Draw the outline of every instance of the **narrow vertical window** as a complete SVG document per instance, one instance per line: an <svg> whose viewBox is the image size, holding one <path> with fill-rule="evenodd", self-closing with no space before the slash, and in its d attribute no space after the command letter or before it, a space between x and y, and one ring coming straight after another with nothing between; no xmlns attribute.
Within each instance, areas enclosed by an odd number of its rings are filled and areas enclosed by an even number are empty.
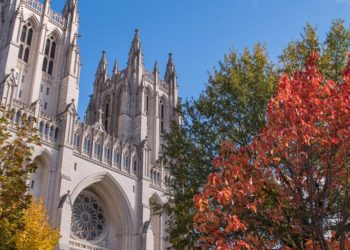
<svg viewBox="0 0 350 250"><path fill-rule="evenodd" d="M28 46L25 50L24 54L23 59L24 62L28 63L29 59L29 56L30 50Z"/></svg>
<svg viewBox="0 0 350 250"><path fill-rule="evenodd" d="M56 53L56 49L57 45L56 40L54 35L50 35L48 39L46 40L44 52L45 56L43 60L42 71L50 75L52 75L53 74L55 57Z"/></svg>
<svg viewBox="0 0 350 250"><path fill-rule="evenodd" d="M19 47L18 58L22 60L27 63L29 62L30 57L30 53L33 37L33 29L31 23L27 22L29 23L24 24L22 28L20 39L20 43Z"/></svg>
<svg viewBox="0 0 350 250"><path fill-rule="evenodd" d="M108 97L106 104L105 103L104 116L104 124L105 130L108 130L109 121L110 111L110 100Z"/></svg>
<svg viewBox="0 0 350 250"><path fill-rule="evenodd" d="M160 132L163 133L164 131L164 104L162 100L160 102L160 112L159 110L160 114Z"/></svg>
<svg viewBox="0 0 350 250"><path fill-rule="evenodd" d="M145 105L144 110L147 115L149 111L149 97L148 93L146 93L145 98Z"/></svg>

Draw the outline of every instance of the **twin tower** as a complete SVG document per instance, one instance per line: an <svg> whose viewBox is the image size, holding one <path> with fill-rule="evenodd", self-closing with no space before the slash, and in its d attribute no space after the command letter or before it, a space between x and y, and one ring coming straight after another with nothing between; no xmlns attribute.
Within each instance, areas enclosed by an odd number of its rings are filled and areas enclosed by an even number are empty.
<svg viewBox="0 0 350 250"><path fill-rule="evenodd" d="M33 126L37 127L42 140L42 146L35 148L33 160L37 162L38 167L28 183L30 190L36 198L43 197L53 226L60 228L61 237L58 249L94 249L98 250L117 249L165 249L169 247L166 237L166 217L152 214L152 204L164 202L164 195L171 177L159 160L163 134L169 130L171 122L180 119L175 111L178 101L178 87L175 66L171 53L168 60L164 79L160 78L157 62L149 72L144 66L142 48L138 30L136 30L131 46L126 69L121 70L115 63L112 73L108 75L106 56L104 51L95 75L94 88L87 108L85 121L81 122L77 117L81 63L78 39L79 19L78 0L67 0L61 13L51 10L51 0L0 0L0 98L1 104L14 113L12 124L19 122L19 117L23 116L32 121Z"/></svg>

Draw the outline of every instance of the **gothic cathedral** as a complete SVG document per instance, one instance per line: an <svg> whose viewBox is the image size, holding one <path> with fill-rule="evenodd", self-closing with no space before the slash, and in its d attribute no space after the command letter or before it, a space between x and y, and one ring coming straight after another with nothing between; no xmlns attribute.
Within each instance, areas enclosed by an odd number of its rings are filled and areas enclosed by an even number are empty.
<svg viewBox="0 0 350 250"><path fill-rule="evenodd" d="M34 148L34 160L39 166L28 182L30 190L36 198L43 197L49 215L51 224L60 229L61 236L58 249L73 250L87 249L94 250L161 250L170 248L166 238L166 217L153 214L152 205L164 202L164 194L170 181L170 176L159 160L159 153L162 142L162 134L169 129L171 121L179 119L174 110L178 101L178 88L175 67L171 53L169 56L164 79L160 79L157 62L151 72L144 68L142 48L138 30L136 30L131 46L126 69L120 70L116 63L109 75L104 51L95 75L94 90L89 102L83 122L78 119L77 110L79 95L79 78L81 66L79 46L78 41L79 13L76 0L67 0L62 13L57 13L50 8L50 0L41 1L37 0L0 0L0 103L14 113L12 123L18 123L21 115L32 121L37 128L42 139L42 146Z"/></svg>

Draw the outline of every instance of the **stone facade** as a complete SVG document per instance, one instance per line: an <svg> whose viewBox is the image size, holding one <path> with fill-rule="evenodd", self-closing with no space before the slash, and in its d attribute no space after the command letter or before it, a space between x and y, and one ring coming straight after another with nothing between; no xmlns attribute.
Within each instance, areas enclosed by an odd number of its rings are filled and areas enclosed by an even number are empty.
<svg viewBox="0 0 350 250"><path fill-rule="evenodd" d="M160 80L157 62L152 72L144 69L142 48L138 30L136 30L129 53L129 57L126 69L120 71L116 62L110 77L108 73L105 51L97 68L94 90L87 108L85 121L81 122L77 117L77 109L79 93L79 78L81 65L78 41L79 14L76 0L67 0L62 13L57 13L50 8L50 1L26 0L0 0L0 11L2 19L0 23L0 91L1 104L14 112L13 123L19 122L19 117L24 116L33 121L33 125L37 127L42 139L42 146L35 148L34 159L39 167L32 175L28 185L36 198L43 197L53 226L60 228L61 236L58 249L92 249L96 250L115 249L153 249L157 250L169 248L165 232L165 217L152 214L152 204L163 202L167 185L170 180L169 174L162 166L159 160L159 153L163 133L168 130L171 122L179 119L174 110L178 101L178 88L175 67L171 53L169 57L164 80Z"/></svg>

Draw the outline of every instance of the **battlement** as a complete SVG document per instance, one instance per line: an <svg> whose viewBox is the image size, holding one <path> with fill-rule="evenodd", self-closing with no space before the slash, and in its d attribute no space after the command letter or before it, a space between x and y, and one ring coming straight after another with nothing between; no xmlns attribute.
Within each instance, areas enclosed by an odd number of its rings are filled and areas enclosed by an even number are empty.
<svg viewBox="0 0 350 250"><path fill-rule="evenodd" d="M44 4L42 3L38 0L25 0L24 2L26 6L34 12L40 15L44 14L45 9L44 8ZM66 19L60 13L53 11L55 10L50 9L48 14L50 21L51 21L56 24L63 27L65 25L66 21Z"/></svg>

